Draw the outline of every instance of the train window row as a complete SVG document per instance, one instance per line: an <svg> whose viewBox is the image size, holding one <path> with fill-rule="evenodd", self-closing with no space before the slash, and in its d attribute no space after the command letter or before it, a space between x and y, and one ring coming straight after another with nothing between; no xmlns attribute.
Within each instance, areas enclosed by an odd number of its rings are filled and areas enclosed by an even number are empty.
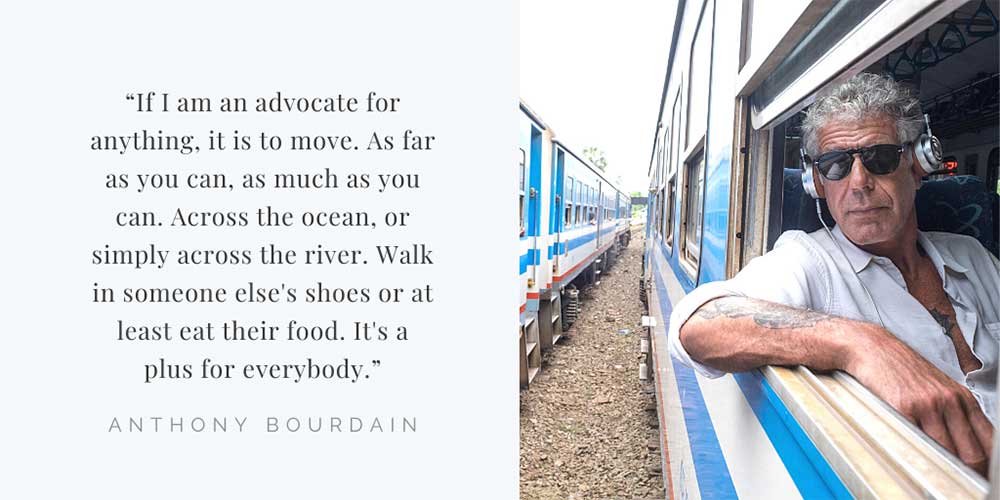
<svg viewBox="0 0 1000 500"><path fill-rule="evenodd" d="M651 229L662 241L669 251L673 251L675 214L679 214L680 253L679 260L692 278L697 279L703 224L705 181L705 146L708 116L708 101L709 69L711 64L713 8L712 2L706 2L694 39L688 63L688 82L683 74L678 77L679 84L674 92L669 114L663 117L668 125L662 127L655 158L650 205L653 211L650 217Z"/></svg>
<svg viewBox="0 0 1000 500"><path fill-rule="evenodd" d="M613 199L605 195L599 195L598 190L591 186L586 185L572 177L567 177L566 196L564 208L564 228L576 227L587 224L595 224L599 216L604 220L613 220L615 215Z"/></svg>

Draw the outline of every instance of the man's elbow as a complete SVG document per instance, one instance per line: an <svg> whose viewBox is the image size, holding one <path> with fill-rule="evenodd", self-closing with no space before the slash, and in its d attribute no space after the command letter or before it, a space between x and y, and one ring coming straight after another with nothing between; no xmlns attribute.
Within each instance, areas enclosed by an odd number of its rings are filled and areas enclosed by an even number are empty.
<svg viewBox="0 0 1000 500"><path fill-rule="evenodd" d="M710 337L710 331L705 328L701 328L703 322L699 321L688 321L680 327L678 334L678 339L680 346L688 355L694 361L712 366L711 361Z"/></svg>

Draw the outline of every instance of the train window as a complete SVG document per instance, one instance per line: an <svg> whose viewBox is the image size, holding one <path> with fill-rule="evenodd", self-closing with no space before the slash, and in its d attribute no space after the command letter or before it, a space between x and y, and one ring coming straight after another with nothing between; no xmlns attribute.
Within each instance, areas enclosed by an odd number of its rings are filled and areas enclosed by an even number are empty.
<svg viewBox="0 0 1000 500"><path fill-rule="evenodd" d="M653 223L653 228L657 234L661 234L662 216L663 211L664 207L664 200L661 194L655 194L655 204L653 210L654 210L653 215L654 218Z"/></svg>
<svg viewBox="0 0 1000 500"><path fill-rule="evenodd" d="M651 218L652 228L658 236L660 233L660 226L662 219L662 215L661 215L663 204L662 197L659 196L658 193L652 192L650 199L650 207L652 207Z"/></svg>
<svg viewBox="0 0 1000 500"><path fill-rule="evenodd" d="M672 244L673 234L673 223L672 219L675 195L676 187L676 175L668 180L666 191L666 198L665 202L666 210L664 213L665 225L665 240L668 246Z"/></svg>
<svg viewBox="0 0 1000 500"><path fill-rule="evenodd" d="M745 47L744 60L749 59L753 52L767 53L776 46L787 29L776 29L776 27L786 28L794 22L796 16L802 12L809 0L786 0L778 3L771 0L749 0L746 8L748 25Z"/></svg>
<svg viewBox="0 0 1000 500"><path fill-rule="evenodd" d="M589 187L587 189L587 204L586 217L587 223L594 224L594 209L595 211L594 202L594 193L593 188Z"/></svg>
<svg viewBox="0 0 1000 500"><path fill-rule="evenodd" d="M711 62L711 48L713 16L712 9L715 2L705 2L704 11L692 45L690 60L690 78L688 86L688 112L687 127L685 131L685 147L688 147L700 137L704 136L707 122L708 104L709 70Z"/></svg>
<svg viewBox="0 0 1000 500"><path fill-rule="evenodd" d="M593 188L590 188L590 204L588 207L588 223L592 224L596 223L596 199Z"/></svg>
<svg viewBox="0 0 1000 500"><path fill-rule="evenodd" d="M594 195L593 218L595 221L599 218L600 210L600 197L596 190L595 191Z"/></svg>
<svg viewBox="0 0 1000 500"><path fill-rule="evenodd" d="M667 213L671 208L670 204L664 198L665 189L663 180L669 176L672 169L670 163L671 135L671 126L665 126L658 140L662 146L660 159L662 175L661 180L657 185L659 189L657 193L657 202L655 209L657 219L655 227L658 234L663 235L668 233L669 229L665 227L668 223L669 217Z"/></svg>
<svg viewBox="0 0 1000 500"><path fill-rule="evenodd" d="M568 177L567 187L568 191L565 197L566 202L565 205L564 229L568 228L572 226L572 216L575 199L574 198L574 180L572 177Z"/></svg>
<svg viewBox="0 0 1000 500"><path fill-rule="evenodd" d="M598 218L600 211L600 204L601 206L600 196L597 190L595 188L593 196L593 212L594 220Z"/></svg>
<svg viewBox="0 0 1000 500"><path fill-rule="evenodd" d="M676 205L683 197L683 191L680 195L676 195L677 191L678 166L681 162L681 126L683 103L681 89L677 88L677 93L674 97L674 134L671 140L674 155L670 163L670 172L672 173L675 185L671 189L671 195L669 200L667 200L667 209L669 220L667 228L667 243L673 243L673 237L674 229L673 216ZM682 76L680 85L683 89L684 84L684 80Z"/></svg>
<svg viewBox="0 0 1000 500"><path fill-rule="evenodd" d="M519 196L518 200L519 204L519 236L524 236L525 234L526 223L525 216L525 188L526 166L526 153L524 149L519 148L520 155L519 164Z"/></svg>
<svg viewBox="0 0 1000 500"><path fill-rule="evenodd" d="M677 165L679 161L680 147L679 135L680 131L679 123L681 118L680 113L681 93L679 88L675 95L672 110L672 121L675 125L672 134L667 134L668 148L668 180L664 195L664 203L659 210L663 213L664 225L664 241L669 248L673 242L673 214L675 209L676 191Z"/></svg>
<svg viewBox="0 0 1000 500"><path fill-rule="evenodd" d="M662 133L658 138L659 149L657 159L657 163L658 167L657 172L657 180L654 186L662 187L667 171L667 159L669 155L668 146L666 139L669 133L669 127L662 127Z"/></svg>
<svg viewBox="0 0 1000 500"><path fill-rule="evenodd" d="M700 252L700 237L701 233L703 204L702 203L704 160L704 149L699 147L685 164L685 206L682 219L683 231L682 235L683 241L682 247L684 260L693 265L697 265Z"/></svg>
<svg viewBox="0 0 1000 500"><path fill-rule="evenodd" d="M580 190L581 186L579 181L574 181L574 193L573 202L574 200L573 212L571 218L571 226L575 227L579 223L580 215L579 215L581 207L581 195Z"/></svg>
<svg viewBox="0 0 1000 500"><path fill-rule="evenodd" d="M681 100L681 92L678 88L674 101L672 114L673 122L675 125L673 134L671 137L671 143L674 155L669 158L670 163L669 170L672 174L675 172L680 160L680 152L682 148L680 146L680 128L681 114L680 110ZM683 85L683 80L680 84Z"/></svg>
<svg viewBox="0 0 1000 500"><path fill-rule="evenodd" d="M664 197L664 189L662 185L656 194L657 203L655 209L657 219L655 227L656 232L661 236L665 234L664 226L665 222L665 211L667 208Z"/></svg>
<svg viewBox="0 0 1000 500"><path fill-rule="evenodd" d="M753 93L753 123L758 127L774 118L786 100L795 101L794 97L806 97L788 94L780 102L778 97L791 91L798 81L804 82L803 74L820 66L815 64L819 56L825 55L836 47L845 45L844 40L861 25L874 12L879 9L883 2L867 0L848 0L835 3L811 30L767 76ZM754 5L758 9L763 2L758 0Z"/></svg>
<svg viewBox="0 0 1000 500"><path fill-rule="evenodd" d="M658 141L655 159L656 160L656 164L653 181L653 186L659 186L663 177L663 172L664 166L663 162L664 156L664 146L662 141Z"/></svg>

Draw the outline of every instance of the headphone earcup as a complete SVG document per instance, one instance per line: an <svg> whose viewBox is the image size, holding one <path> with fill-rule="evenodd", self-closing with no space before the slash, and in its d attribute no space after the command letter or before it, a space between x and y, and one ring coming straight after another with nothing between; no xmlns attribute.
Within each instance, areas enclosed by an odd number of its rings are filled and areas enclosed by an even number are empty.
<svg viewBox="0 0 1000 500"><path fill-rule="evenodd" d="M930 174L940 169L942 162L942 148L939 140L935 136L924 134L914 144L914 154L921 167L926 174Z"/></svg>
<svg viewBox="0 0 1000 500"><path fill-rule="evenodd" d="M801 173L801 180L804 191L814 199L820 199L815 183L813 172L813 168L805 165Z"/></svg>

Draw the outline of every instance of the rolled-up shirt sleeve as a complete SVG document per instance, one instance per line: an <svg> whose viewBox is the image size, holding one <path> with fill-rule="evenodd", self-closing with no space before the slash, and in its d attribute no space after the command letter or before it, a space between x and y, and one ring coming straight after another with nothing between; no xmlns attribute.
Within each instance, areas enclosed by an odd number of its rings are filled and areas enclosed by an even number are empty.
<svg viewBox="0 0 1000 500"><path fill-rule="evenodd" d="M800 231L788 231L780 237L772 251L751 261L743 270L730 280L707 283L695 288L675 305L668 323L668 346L673 357L696 370L699 374L711 378L722 376L724 372L705 365L693 359L681 343L679 332L684 323L703 305L717 298L731 296L749 297L801 308L813 308L817 298L828 295L829 282L826 269L820 264L821 258L815 245L810 243L806 234Z"/></svg>

